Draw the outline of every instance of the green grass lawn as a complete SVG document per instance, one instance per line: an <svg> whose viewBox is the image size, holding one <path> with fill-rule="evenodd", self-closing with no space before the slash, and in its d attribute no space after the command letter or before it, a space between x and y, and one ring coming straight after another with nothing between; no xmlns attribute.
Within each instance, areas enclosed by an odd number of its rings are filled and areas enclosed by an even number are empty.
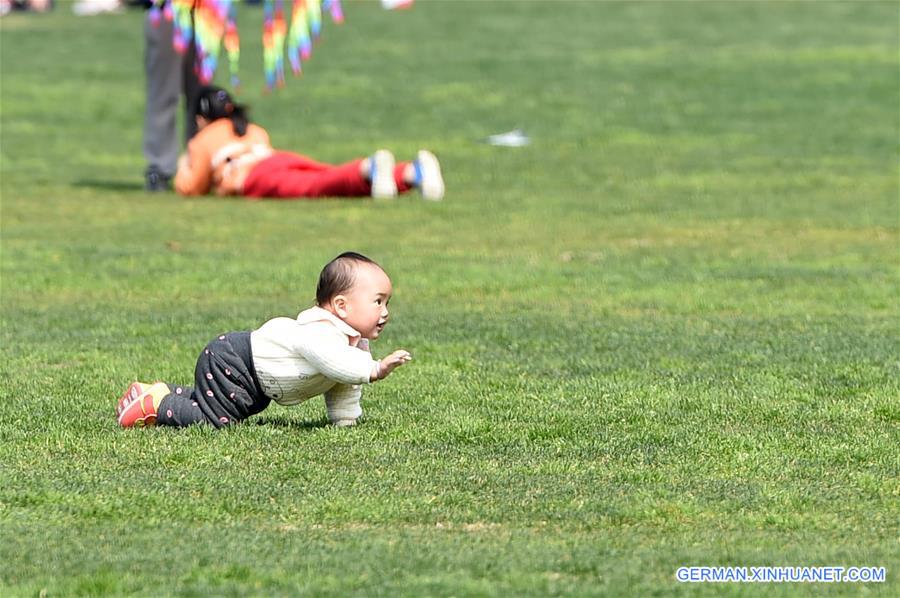
<svg viewBox="0 0 900 598"><path fill-rule="evenodd" d="M263 94L258 10L241 7L243 98L279 147L338 162L388 146L402 159L427 146L442 158L449 192L441 205L410 197L392 201L252 202L143 193L141 142L143 99L141 12L78 19L64 5L48 16L11 15L0 20L0 191L2 195L2 327L0 369L0 595L544 595L860 594L897 595L900 570L900 205L898 201L899 6L894 2L419 2L411 12L387 13L373 1L345 3L346 25L330 24L303 77L274 94ZM293 315L310 305L321 265L348 248L380 261L394 278L393 322L373 347L377 356L408 348L415 361L364 392L365 423L352 430L327 427L320 398L294 408L273 407L233 430L120 430L113 405L132 379L190 382L197 353L216 333L254 328L273 316ZM886 566L885 584L679 585L674 572L681 565ZM526 148L494 148L479 140L519 126L534 139Z"/></svg>

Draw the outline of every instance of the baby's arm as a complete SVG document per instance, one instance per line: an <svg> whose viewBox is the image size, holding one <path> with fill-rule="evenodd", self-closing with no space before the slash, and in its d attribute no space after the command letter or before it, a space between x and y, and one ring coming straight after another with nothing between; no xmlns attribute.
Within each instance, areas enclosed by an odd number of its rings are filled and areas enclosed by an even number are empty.
<svg viewBox="0 0 900 598"><path fill-rule="evenodd" d="M397 367L406 363L412 359L411 355L405 350L398 350L381 360L376 362L370 375L370 382L374 382L385 378ZM370 353L369 342L366 338L362 338L358 341L357 348Z"/></svg>
<svg viewBox="0 0 900 598"><path fill-rule="evenodd" d="M362 413L360 404L361 394L361 389L359 385L337 384L325 393L325 398L328 417L330 422L336 426L353 426Z"/></svg>
<svg viewBox="0 0 900 598"><path fill-rule="evenodd" d="M370 377L371 382L384 379L396 368L410 361L412 358L409 352L404 350L397 350L381 360L376 361Z"/></svg>
<svg viewBox="0 0 900 598"><path fill-rule="evenodd" d="M354 384L337 384L325 393L326 406L329 420L332 424L339 427L355 425L362 412L360 404L361 394L361 386ZM394 369L409 361L411 357L408 352L401 350L394 353L380 361L376 361L370 378L372 382L385 377ZM356 348L369 353L369 342L362 338Z"/></svg>
<svg viewBox="0 0 900 598"><path fill-rule="evenodd" d="M406 363L412 358L406 350L399 350L379 361L374 360L367 350L367 343L363 343L361 347L352 347L346 344L346 338L332 324L325 322L307 324L308 331L298 342L296 348L316 370L336 382L344 384L356 384L379 381L385 378L397 367Z"/></svg>
<svg viewBox="0 0 900 598"><path fill-rule="evenodd" d="M347 344L346 337L328 322L317 322L304 325L304 334L297 338L295 348L317 371L333 381L343 384L355 384L368 383L375 364L370 354Z"/></svg>

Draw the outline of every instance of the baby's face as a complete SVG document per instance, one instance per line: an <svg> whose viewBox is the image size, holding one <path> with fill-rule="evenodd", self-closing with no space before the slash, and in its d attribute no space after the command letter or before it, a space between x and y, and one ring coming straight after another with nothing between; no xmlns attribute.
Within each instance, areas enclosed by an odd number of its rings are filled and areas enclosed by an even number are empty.
<svg viewBox="0 0 900 598"><path fill-rule="evenodd" d="M355 282L352 288L343 294L347 298L345 322L361 333L363 338L376 339L386 324L389 317L388 306L392 293L392 285L390 279L381 268L371 264L360 264L357 269Z"/></svg>

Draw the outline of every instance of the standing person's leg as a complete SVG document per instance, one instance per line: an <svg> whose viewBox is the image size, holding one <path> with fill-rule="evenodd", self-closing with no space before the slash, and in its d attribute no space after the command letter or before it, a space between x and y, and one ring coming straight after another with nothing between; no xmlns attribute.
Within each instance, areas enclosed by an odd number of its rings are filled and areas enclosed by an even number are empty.
<svg viewBox="0 0 900 598"><path fill-rule="evenodd" d="M196 63L196 43L193 38L189 45L186 53L182 58L182 89L186 104L185 121L185 143L189 142L193 136L197 133L196 112L196 107L197 99L201 86L195 67Z"/></svg>
<svg viewBox="0 0 900 598"><path fill-rule="evenodd" d="M182 56L177 53L172 45L173 24L162 18L157 25L151 24L149 18L145 18L144 28L145 38L145 60L146 100L144 124L143 151L147 165L146 178L146 188L150 191L160 191L168 189L168 181L176 172L179 149L177 130L177 114L182 82Z"/></svg>

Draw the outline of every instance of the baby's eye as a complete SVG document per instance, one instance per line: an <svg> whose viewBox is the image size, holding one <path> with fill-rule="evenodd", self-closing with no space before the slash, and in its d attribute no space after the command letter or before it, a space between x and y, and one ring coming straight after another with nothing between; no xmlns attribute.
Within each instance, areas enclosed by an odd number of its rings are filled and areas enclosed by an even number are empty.
<svg viewBox="0 0 900 598"><path fill-rule="evenodd" d="M382 303L382 299L378 298L380 299L376 299L376 301L375 301L377 305L381 305Z"/></svg>

